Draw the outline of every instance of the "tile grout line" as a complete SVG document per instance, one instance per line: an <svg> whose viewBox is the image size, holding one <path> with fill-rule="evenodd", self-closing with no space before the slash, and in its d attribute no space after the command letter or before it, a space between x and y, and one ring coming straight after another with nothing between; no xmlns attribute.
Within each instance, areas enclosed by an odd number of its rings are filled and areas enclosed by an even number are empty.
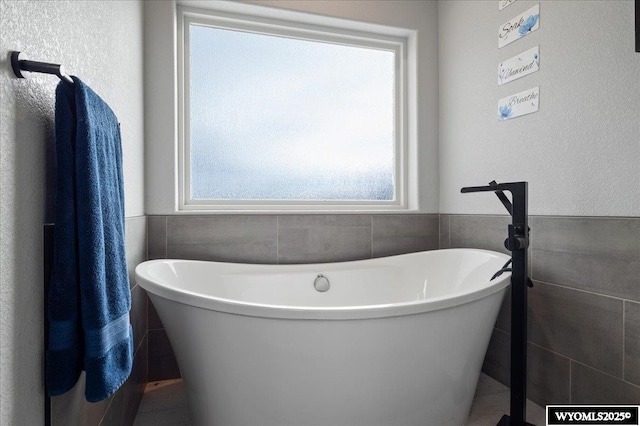
<svg viewBox="0 0 640 426"><path fill-rule="evenodd" d="M626 378L625 357L626 359L626 355L625 332L626 314L625 316L626 310L626 305L627 301L623 300L622 317L622 378L624 382Z"/></svg>
<svg viewBox="0 0 640 426"><path fill-rule="evenodd" d="M165 216L164 219L164 230L165 234L164 236L165 242L164 253L164 257L165 259L168 258L168 216Z"/></svg>
<svg viewBox="0 0 640 426"><path fill-rule="evenodd" d="M276 215L276 264L280 264L279 244L279 221L280 215Z"/></svg>
<svg viewBox="0 0 640 426"><path fill-rule="evenodd" d="M149 260L149 223L150 221L148 216L145 216L145 261Z"/></svg>
<svg viewBox="0 0 640 426"><path fill-rule="evenodd" d="M573 398L572 393L572 382L573 376L572 378L573 366L573 360L570 359L569 362L569 402L570 404L574 403L572 401Z"/></svg>
<svg viewBox="0 0 640 426"><path fill-rule="evenodd" d="M140 341L140 342L136 348L134 348L133 358L134 360L139 350L142 346L144 342L145 338L149 337L148 336L148 331L146 331Z"/></svg>
<svg viewBox="0 0 640 426"><path fill-rule="evenodd" d="M621 377L618 377L597 368L584 363L574 359L568 356L543 346L532 341L527 339L527 343L537 347L555 355L566 359L570 361L570 363L574 362L609 376L616 379L635 386L640 386L634 383L628 381ZM510 338L511 333L496 327L493 329L508 335ZM570 376L571 379L571 373Z"/></svg>
<svg viewBox="0 0 640 426"><path fill-rule="evenodd" d="M567 359L572 362L573 358L550 349L540 345L527 339L527 343L528 343L539 348L547 351L557 356ZM508 333L509 335L512 333Z"/></svg>
<svg viewBox="0 0 640 426"><path fill-rule="evenodd" d="M590 366L579 361L575 360L572 359L572 361L585 367L607 376L613 379L617 380L626 384L634 387L640 389L640 385L630 382L620 377L617 377L611 374L594 367Z"/></svg>
<svg viewBox="0 0 640 426"><path fill-rule="evenodd" d="M103 423L110 409L113 402L115 393L113 395L109 397L109 402L103 414L103 415L98 423L98 426L103 426Z"/></svg>
<svg viewBox="0 0 640 426"><path fill-rule="evenodd" d="M179 408L174 407L170 407L168 408L162 408L154 410L144 411L140 413L143 415L144 415L148 413L153 413L172 412L178 410L183 410L188 408L184 407L177 407Z"/></svg>
<svg viewBox="0 0 640 426"><path fill-rule="evenodd" d="M527 339L527 344L530 344L562 358L569 360L570 365L569 378L569 391L571 392L571 388L573 363L579 364L615 379L634 386L639 386L620 377L617 377L611 374L589 365L576 360L565 355L540 345L536 343L531 341ZM494 326L494 329L510 337L511 333L498 328ZM570 401L571 399L571 394L570 395Z"/></svg>
<svg viewBox="0 0 640 426"><path fill-rule="evenodd" d="M601 293L591 291L578 288L565 285L553 283L532 278L531 280L542 284L549 285L562 288L590 294L617 300L624 302L640 303L640 302L636 302L632 300L619 297Z"/></svg>
<svg viewBox="0 0 640 426"><path fill-rule="evenodd" d="M538 344L527 339L527 343L549 352L555 355L570 360L570 382L572 378L571 370L572 370L571 364L574 363L579 364L593 370L625 383L636 387L640 387L638 384L631 382L627 380L623 377L618 377L602 370L598 368L594 367L574 359L568 356L545 347ZM494 329L510 337L511 333L496 327Z"/></svg>
<svg viewBox="0 0 640 426"><path fill-rule="evenodd" d="M590 216L568 215L551 215L529 214L529 217L549 219L574 219L597 220L607 221L608 220L636 220L639 218L636 216ZM506 217L510 216L509 214L471 213L448 213L448 215L455 216L470 216L493 217Z"/></svg>
<svg viewBox="0 0 640 426"><path fill-rule="evenodd" d="M370 257L372 260L373 256L373 242L374 236L373 238L374 232L373 219L373 215L369 215L370 221Z"/></svg>

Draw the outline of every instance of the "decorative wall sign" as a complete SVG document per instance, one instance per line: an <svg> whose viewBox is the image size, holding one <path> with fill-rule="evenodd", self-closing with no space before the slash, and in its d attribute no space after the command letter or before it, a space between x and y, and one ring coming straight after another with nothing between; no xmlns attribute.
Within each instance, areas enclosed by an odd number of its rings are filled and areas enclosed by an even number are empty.
<svg viewBox="0 0 640 426"><path fill-rule="evenodd" d="M498 31L498 47L500 48L531 33L539 28L539 20L540 16L539 11L539 4L503 24Z"/></svg>
<svg viewBox="0 0 640 426"><path fill-rule="evenodd" d="M498 3L499 3L498 8L499 11L514 3L517 0L499 0Z"/></svg>
<svg viewBox="0 0 640 426"><path fill-rule="evenodd" d="M537 112L539 108L539 87L535 87L506 97L499 100L498 107L498 120L501 121L507 120L531 113Z"/></svg>
<svg viewBox="0 0 640 426"><path fill-rule="evenodd" d="M506 60L498 66L498 85L502 85L537 71L539 70L539 46L535 47Z"/></svg>

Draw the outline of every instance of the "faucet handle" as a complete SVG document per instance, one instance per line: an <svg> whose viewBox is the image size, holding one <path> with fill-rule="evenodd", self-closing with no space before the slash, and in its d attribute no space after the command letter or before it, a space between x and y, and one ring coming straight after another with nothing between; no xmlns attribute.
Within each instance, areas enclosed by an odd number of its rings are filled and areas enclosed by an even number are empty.
<svg viewBox="0 0 640 426"><path fill-rule="evenodd" d="M525 232L525 226L518 224L512 224L508 226L508 238L504 242L505 248L511 252L528 248L529 244L529 240L528 236L529 230L528 226Z"/></svg>

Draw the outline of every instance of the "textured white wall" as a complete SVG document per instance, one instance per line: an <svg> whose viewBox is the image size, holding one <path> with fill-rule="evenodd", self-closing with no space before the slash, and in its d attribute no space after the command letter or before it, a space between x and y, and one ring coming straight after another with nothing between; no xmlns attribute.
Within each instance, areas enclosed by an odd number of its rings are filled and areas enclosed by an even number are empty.
<svg viewBox="0 0 640 426"><path fill-rule="evenodd" d="M311 13L369 23L418 30L417 44L418 48L418 160L420 177L418 195L421 213L438 213L438 126L437 8L437 1L389 0L369 0L355 1L333 0L297 1L285 0L255 0L249 2L264 6ZM145 108L147 145L146 162L146 210L148 214L173 214L176 206L175 163L175 55L174 51L175 35L169 31L175 28L175 0L161 2L147 2L145 9L145 77L146 91ZM210 0L194 0L190 1L177 1L193 7L206 7Z"/></svg>
<svg viewBox="0 0 640 426"><path fill-rule="evenodd" d="M460 187L485 184L494 179L501 181L526 180L530 185L530 213L542 215L613 216L640 216L640 54L634 50L634 1L518 1L501 11L497 10L497 1L466 1L440 0L439 6L440 134L440 213L506 213L496 198L486 194L460 194ZM502 86L497 87L497 67L500 62L540 44L540 71ZM497 122L497 102L500 98L540 85L540 112L503 122ZM540 29L501 49L497 48L497 30L499 25L540 3Z"/></svg>
<svg viewBox="0 0 640 426"><path fill-rule="evenodd" d="M43 424L43 288L43 223L53 220L50 210L53 200L53 151L54 95L58 79L53 76L38 75L29 80L18 80L12 74L9 57L11 49L27 52L30 59L64 64L68 73L79 76L109 103L121 122L123 142L126 216L144 215L143 168L142 3L137 1L108 2L88 1L30 1L0 0L0 242L0 425L32 425Z"/></svg>

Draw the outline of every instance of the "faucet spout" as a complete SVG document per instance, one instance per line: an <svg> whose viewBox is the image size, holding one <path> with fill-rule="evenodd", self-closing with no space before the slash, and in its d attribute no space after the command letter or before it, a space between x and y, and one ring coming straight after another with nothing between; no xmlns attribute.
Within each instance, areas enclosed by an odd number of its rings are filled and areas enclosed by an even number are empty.
<svg viewBox="0 0 640 426"><path fill-rule="evenodd" d="M503 184L499 184L494 180L489 183L489 186L464 187L461 189L461 193L483 192L486 191L494 191L496 195L505 207L509 213L509 214L513 216L513 206L512 204L502 190L507 190L511 191L511 186L514 183Z"/></svg>

